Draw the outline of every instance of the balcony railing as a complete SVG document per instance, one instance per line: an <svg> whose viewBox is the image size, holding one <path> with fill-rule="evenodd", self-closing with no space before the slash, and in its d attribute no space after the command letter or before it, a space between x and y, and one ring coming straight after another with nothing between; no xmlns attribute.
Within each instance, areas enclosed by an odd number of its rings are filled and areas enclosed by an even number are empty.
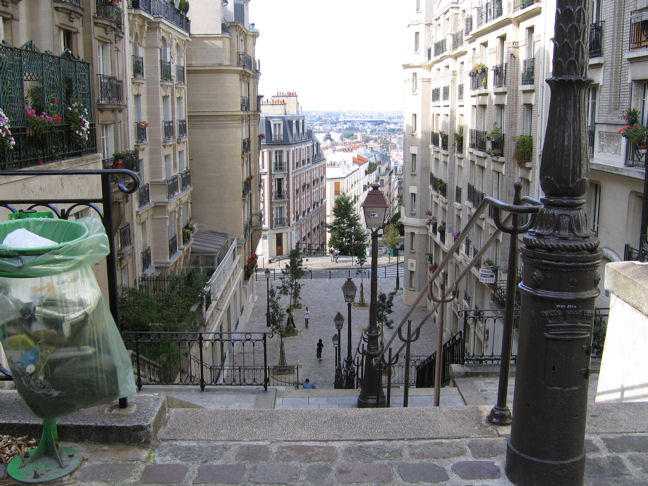
<svg viewBox="0 0 648 486"><path fill-rule="evenodd" d="M80 9L82 8L81 4L81 0L55 0L55 3L61 3L71 5Z"/></svg>
<svg viewBox="0 0 648 486"><path fill-rule="evenodd" d="M646 161L646 153L648 150L644 148L638 148L638 145L633 143L627 142L628 147L626 153L626 158L625 165L631 167L645 167Z"/></svg>
<svg viewBox="0 0 648 486"><path fill-rule="evenodd" d="M486 133L488 132L481 130L471 129L469 134L470 138L470 148L486 152Z"/></svg>
<svg viewBox="0 0 648 486"><path fill-rule="evenodd" d="M139 169L139 155L137 151L132 150L128 151L119 152L118 159L114 156L103 160L103 164L104 168L122 168L132 170L138 173Z"/></svg>
<svg viewBox="0 0 648 486"><path fill-rule="evenodd" d="M144 11L157 18L162 18L164 19L188 33L190 33L190 22L185 13L177 8L166 0L130 0L130 7L134 9L139 9Z"/></svg>
<svg viewBox="0 0 648 486"><path fill-rule="evenodd" d="M251 149L251 143L250 138L246 138L242 140L242 153L245 154L250 153Z"/></svg>
<svg viewBox="0 0 648 486"><path fill-rule="evenodd" d="M138 207L141 208L146 206L150 204L150 185L147 183L140 186L138 190Z"/></svg>
<svg viewBox="0 0 648 486"><path fill-rule="evenodd" d="M117 5L113 5L106 0L97 0L96 7L96 16L103 19L108 20L115 23L121 30L122 27L122 9Z"/></svg>
<svg viewBox="0 0 648 486"><path fill-rule="evenodd" d="M470 201L473 206L476 207L481 203L484 197L484 193L477 189L471 184L467 184L467 201ZM468 254L468 251L465 252Z"/></svg>
<svg viewBox="0 0 648 486"><path fill-rule="evenodd" d="M445 135L440 135L441 148L447 151L448 149L448 136L447 134Z"/></svg>
<svg viewBox="0 0 648 486"><path fill-rule="evenodd" d="M130 249L131 245L131 237L130 224L128 223L119 228L119 248L118 252L123 253Z"/></svg>
<svg viewBox="0 0 648 486"><path fill-rule="evenodd" d="M590 158L594 158L595 142L595 126L590 124L587 128L588 136L588 142L589 154Z"/></svg>
<svg viewBox="0 0 648 486"><path fill-rule="evenodd" d="M644 248L645 249L639 249L635 248L629 244L626 244L624 248L624 261L633 261L648 262L648 249Z"/></svg>
<svg viewBox="0 0 648 486"><path fill-rule="evenodd" d="M523 85L534 85L534 74L535 70L534 68L535 62L535 58L524 59L522 68L521 83Z"/></svg>
<svg viewBox="0 0 648 486"><path fill-rule="evenodd" d="M483 6L476 8L477 14L477 28L503 15L502 0L493 0L485 3Z"/></svg>
<svg viewBox="0 0 648 486"><path fill-rule="evenodd" d="M599 21L591 24L590 28L589 45L589 57L601 57L603 54L603 29L604 21Z"/></svg>
<svg viewBox="0 0 648 486"><path fill-rule="evenodd" d="M187 136L187 122L185 119L181 119L177 121L178 125L178 133L177 137L180 139L186 138Z"/></svg>
<svg viewBox="0 0 648 486"><path fill-rule="evenodd" d="M458 32L451 34L452 44L452 48L453 50L457 49L463 45L464 30L459 30Z"/></svg>
<svg viewBox="0 0 648 486"><path fill-rule="evenodd" d="M503 156L504 152L504 133L500 138L496 139L491 139L490 142L491 147L489 152L491 155L498 156Z"/></svg>
<svg viewBox="0 0 648 486"><path fill-rule="evenodd" d="M171 119L167 121L163 121L163 125L164 139L165 141L169 141L174 139L174 123Z"/></svg>
<svg viewBox="0 0 648 486"><path fill-rule="evenodd" d="M170 82L173 80L172 75L171 63L170 61L160 60L160 76L162 81Z"/></svg>
<svg viewBox="0 0 648 486"><path fill-rule="evenodd" d="M248 111L250 110L250 106L249 97L245 96L242 96L241 99L241 111Z"/></svg>
<svg viewBox="0 0 648 486"><path fill-rule="evenodd" d="M514 0L513 5L513 10L515 11L523 9L533 5L535 0Z"/></svg>
<svg viewBox="0 0 648 486"><path fill-rule="evenodd" d="M247 53L239 52L238 55L238 66L253 71L253 67L254 65L252 57L248 54Z"/></svg>
<svg viewBox="0 0 648 486"><path fill-rule="evenodd" d="M176 176L172 176L172 177L166 180L167 190L167 199L170 200L178 194L179 190L178 182L178 178Z"/></svg>
<svg viewBox="0 0 648 486"><path fill-rule="evenodd" d="M463 144L464 146L463 135L461 139L460 137L459 139L455 137L455 152L459 154L463 154Z"/></svg>
<svg viewBox="0 0 648 486"><path fill-rule="evenodd" d="M431 135L431 144L438 147L439 145L439 138L440 140L439 133L437 132L432 132Z"/></svg>
<svg viewBox="0 0 648 486"><path fill-rule="evenodd" d="M143 78L144 76L144 61L142 56L138 56L134 55L132 56L133 66L133 76L136 78Z"/></svg>
<svg viewBox="0 0 648 486"><path fill-rule="evenodd" d="M273 223L274 221L274 227L285 226L287 225L287 221L285 217L275 217Z"/></svg>
<svg viewBox="0 0 648 486"><path fill-rule="evenodd" d="M648 48L648 14L644 13L639 15L632 17L630 21L629 49L641 49Z"/></svg>
<svg viewBox="0 0 648 486"><path fill-rule="evenodd" d="M178 247L177 246L177 235L173 235L169 240L168 242L168 246L169 258L170 259L174 256L177 251Z"/></svg>
<svg viewBox="0 0 648 486"><path fill-rule="evenodd" d="M150 268L152 263L151 248L149 247L145 250L141 252L142 268L143 272L144 272Z"/></svg>
<svg viewBox="0 0 648 486"><path fill-rule="evenodd" d="M188 169L180 173L181 189L181 191L185 191L191 187L191 173Z"/></svg>
<svg viewBox="0 0 648 486"><path fill-rule="evenodd" d="M467 16L465 20L465 35L467 35L472 31L473 25L473 21L472 16Z"/></svg>
<svg viewBox="0 0 648 486"><path fill-rule="evenodd" d="M185 84L185 66L183 65L176 65L176 84Z"/></svg>
<svg viewBox="0 0 648 486"><path fill-rule="evenodd" d="M144 121L140 121L135 123L136 127L136 134L135 145L141 145L147 143L147 131L148 123Z"/></svg>
<svg viewBox="0 0 648 486"><path fill-rule="evenodd" d="M252 188L252 184L250 180L244 180L242 183L242 198L244 198L250 193Z"/></svg>
<svg viewBox="0 0 648 486"><path fill-rule="evenodd" d="M440 55L446 52L446 39L441 40L434 43L434 55L435 57Z"/></svg>
<svg viewBox="0 0 648 486"><path fill-rule="evenodd" d="M462 189L460 186L456 186L455 189L455 202L460 203L462 202Z"/></svg>
<svg viewBox="0 0 648 486"><path fill-rule="evenodd" d="M440 100L440 88L434 88L432 91L431 95L431 99L434 103L435 102Z"/></svg>
<svg viewBox="0 0 648 486"><path fill-rule="evenodd" d="M473 76L471 76L471 90L486 89L488 84L488 72L486 68L482 71L477 73Z"/></svg>
<svg viewBox="0 0 648 486"><path fill-rule="evenodd" d="M98 74L99 86L99 96L98 103L103 104L123 104L123 81L111 76L100 74Z"/></svg>
<svg viewBox="0 0 648 486"><path fill-rule="evenodd" d="M450 87L448 86L443 86L442 89L442 100L446 101L449 100L449 93Z"/></svg>
<svg viewBox="0 0 648 486"><path fill-rule="evenodd" d="M274 164L273 165L273 172L285 172L287 171L287 167L285 163L276 163Z"/></svg>
<svg viewBox="0 0 648 486"><path fill-rule="evenodd" d="M496 88L501 88L506 86L506 81L507 63L497 65L492 68L493 72L493 86Z"/></svg>
<svg viewBox="0 0 648 486"><path fill-rule="evenodd" d="M463 100L464 90L464 84L462 83L457 85L457 99L459 100Z"/></svg>
<svg viewBox="0 0 648 486"><path fill-rule="evenodd" d="M273 195L273 200L277 201L279 200L283 200L287 199L287 193L284 191L280 191L278 192L274 192Z"/></svg>

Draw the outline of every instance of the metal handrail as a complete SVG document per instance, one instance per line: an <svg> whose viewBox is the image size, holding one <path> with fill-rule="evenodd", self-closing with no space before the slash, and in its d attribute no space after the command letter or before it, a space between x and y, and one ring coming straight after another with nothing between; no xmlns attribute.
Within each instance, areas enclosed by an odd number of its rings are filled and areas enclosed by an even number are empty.
<svg viewBox="0 0 648 486"><path fill-rule="evenodd" d="M458 284L486 252L501 230L497 224L499 220L499 210L510 212L501 223L506 224L513 214L536 214L540 209L542 203L538 200L529 196L522 197L520 206L501 201L490 196L486 196L456 239L429 279L427 284L421 291L407 313L395 328L392 335L374 360L379 361L383 359L386 351L394 341L399 331L406 323L423 297L428 293L432 296L432 288L431 284L441 273L449 263L454 254L487 207L492 204L495 208L495 218L498 229L492 233L486 242L455 279L452 285L446 286L448 290L443 293L439 300L443 300L452 294L456 294ZM437 310L441 303L437 302L429 313L425 315L413 332L417 332ZM529 228L533 222L533 217L526 224L520 226L521 232ZM399 354L406 345L403 343L394 354Z"/></svg>

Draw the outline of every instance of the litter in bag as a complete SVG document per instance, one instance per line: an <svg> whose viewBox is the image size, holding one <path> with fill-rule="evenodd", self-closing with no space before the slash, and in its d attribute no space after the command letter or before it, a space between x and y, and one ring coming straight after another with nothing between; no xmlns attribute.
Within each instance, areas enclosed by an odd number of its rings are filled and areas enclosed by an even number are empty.
<svg viewBox="0 0 648 486"><path fill-rule="evenodd" d="M0 247L0 338L17 390L32 412L40 418L54 418L134 394L135 388L132 366L120 335L100 290L91 267L108 254L108 241L101 222L93 217L78 221L88 230L84 237L74 237L70 240L53 238L45 232L44 236L57 242L56 248L36 255L3 254ZM37 229L30 226L29 230L41 235ZM4 224L0 222L0 236Z"/></svg>

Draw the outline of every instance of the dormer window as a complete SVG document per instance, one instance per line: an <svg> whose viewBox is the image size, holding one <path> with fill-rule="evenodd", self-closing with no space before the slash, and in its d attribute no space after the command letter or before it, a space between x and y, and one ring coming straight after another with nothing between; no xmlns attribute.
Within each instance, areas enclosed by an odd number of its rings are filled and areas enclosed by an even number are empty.
<svg viewBox="0 0 648 486"><path fill-rule="evenodd" d="M272 137L273 141L280 141L283 139L282 132L282 125L281 121L273 121L272 124Z"/></svg>

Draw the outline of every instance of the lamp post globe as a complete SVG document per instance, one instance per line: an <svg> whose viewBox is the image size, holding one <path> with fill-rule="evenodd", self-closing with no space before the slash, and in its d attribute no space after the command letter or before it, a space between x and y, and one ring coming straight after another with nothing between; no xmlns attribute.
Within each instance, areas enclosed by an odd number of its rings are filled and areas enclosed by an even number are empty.
<svg viewBox="0 0 648 486"><path fill-rule="evenodd" d="M341 339L340 332L343 327L344 323L344 319L341 313L338 311L334 318L334 324L338 334L333 337L333 342L336 349L336 366L335 373L334 388L343 388L344 382L342 370L340 361L341 351L338 347Z"/></svg>
<svg viewBox="0 0 648 486"><path fill-rule="evenodd" d="M351 311L352 305L355 299L357 287L349 276L342 287L343 296L348 308L348 318L347 355L344 367L344 388L348 389L355 388L355 369L352 356L352 322Z"/></svg>
<svg viewBox="0 0 648 486"><path fill-rule="evenodd" d="M266 297L267 306L266 313L266 326L270 328L269 307L269 281L270 273L271 273L269 268L266 268L265 272L266 282L266 292L267 290Z"/></svg>
<svg viewBox="0 0 648 486"><path fill-rule="evenodd" d="M369 314L369 325L367 331L367 346L364 352L364 361L362 386L357 404L359 408L385 407L386 403L384 392L382 388L382 380L378 365L375 361L380 354L379 338L380 334L377 324L377 290L378 230L384 226L389 204L383 193L378 188L378 184L372 184L372 189L367 195L362 205L367 228L371 230L371 241L372 245L371 260L371 296Z"/></svg>

